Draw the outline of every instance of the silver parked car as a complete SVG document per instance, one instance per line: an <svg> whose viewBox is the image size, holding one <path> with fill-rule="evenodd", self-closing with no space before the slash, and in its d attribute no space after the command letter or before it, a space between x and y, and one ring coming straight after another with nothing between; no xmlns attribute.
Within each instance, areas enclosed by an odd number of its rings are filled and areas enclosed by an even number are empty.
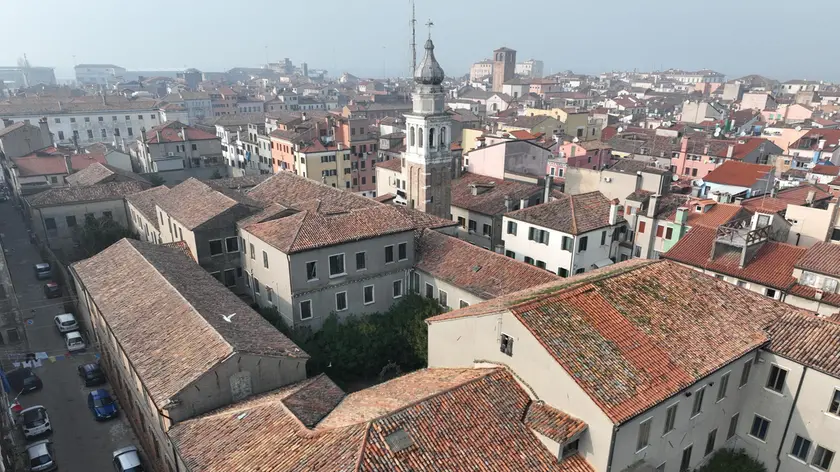
<svg viewBox="0 0 840 472"><path fill-rule="evenodd" d="M113 451L113 458L114 468L116 472L145 472L140 459L137 448L133 446L129 446Z"/></svg>
<svg viewBox="0 0 840 472"><path fill-rule="evenodd" d="M57 465L55 461L55 457L51 441L47 440L43 440L31 444L26 447L26 454L29 466L28 470L32 472L37 472L52 471L57 469Z"/></svg>

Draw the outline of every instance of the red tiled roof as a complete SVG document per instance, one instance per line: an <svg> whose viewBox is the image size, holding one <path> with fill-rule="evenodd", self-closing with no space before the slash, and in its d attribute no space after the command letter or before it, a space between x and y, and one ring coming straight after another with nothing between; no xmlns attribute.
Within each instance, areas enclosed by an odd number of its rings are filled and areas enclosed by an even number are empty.
<svg viewBox="0 0 840 472"><path fill-rule="evenodd" d="M542 186L516 181L503 180L472 173L464 173L460 178L452 181L451 186L451 204L457 207L488 215L500 215L506 212L505 203L505 196L509 196L513 202L518 203L520 199L527 199L534 195L540 194L543 190ZM488 186L485 192L476 195L472 195L471 185Z"/></svg>
<svg viewBox="0 0 840 472"><path fill-rule="evenodd" d="M530 140L537 139L538 136L529 132L525 130L515 130L508 133L517 139L526 140Z"/></svg>
<svg viewBox="0 0 840 472"><path fill-rule="evenodd" d="M609 215L612 202L599 191L574 195L569 195L564 198L514 211L506 214L507 218L534 224L565 233L575 235L581 234L610 226ZM617 222L623 221L623 218L618 217Z"/></svg>
<svg viewBox="0 0 840 472"><path fill-rule="evenodd" d="M774 213L787 209L787 204L796 205L804 205L807 203L808 195L811 191L815 192L814 197L814 201L829 200L832 196L827 186L819 184L803 184L796 187L780 190L775 197L765 195L743 200L741 205L754 211L762 211Z"/></svg>
<svg viewBox="0 0 840 472"><path fill-rule="evenodd" d="M792 313L784 316L769 326L768 331L771 341L768 347L769 351L819 371L836 378L840 378L840 323L833 320L820 317L815 315L802 313Z"/></svg>
<svg viewBox="0 0 840 472"><path fill-rule="evenodd" d="M740 249L727 247L719 248L714 260L709 260L717 231L715 227L695 226L675 246L661 256L694 267L701 268L781 290L788 290L796 281L793 275L794 265L805 252L805 248L772 241L765 242L743 268L739 268L741 253Z"/></svg>
<svg viewBox="0 0 840 472"><path fill-rule="evenodd" d="M764 344L768 339L763 329L769 322L797 309L669 261L628 261L562 281L540 286L430 318L429 323L499 312L507 310L518 319L614 423L621 424L683 390L716 370Z"/></svg>
<svg viewBox="0 0 840 472"><path fill-rule="evenodd" d="M737 205L717 203L704 213L695 211L695 207L698 203L696 201L687 203L688 211L687 220L686 224L690 227L699 226L717 227L733 219L741 213L748 212ZM674 221L675 213L669 217L669 221Z"/></svg>
<svg viewBox="0 0 840 472"><path fill-rule="evenodd" d="M532 400L506 369L425 369L347 396L314 428L309 427L336 398L337 393L323 377L316 377L175 425L170 431L179 455L190 469L208 472L223 472L244 470L299 471L341 470L346 471L388 471L491 470L501 472L549 471L554 472L590 472L594 470L578 455L559 462L522 421ZM317 408L298 417L298 408L288 408L289 398L301 395L311 399Z"/></svg>
<svg viewBox="0 0 840 472"><path fill-rule="evenodd" d="M826 140L823 150L832 151L840 144L840 129L813 128L807 132L789 147L792 149L802 149L819 150L819 140ZM806 146L807 143L811 143L813 139L813 144Z"/></svg>
<svg viewBox="0 0 840 472"><path fill-rule="evenodd" d="M401 170L401 160L396 158L392 158L392 159L379 162L376 165L377 168L381 168L393 171L400 172Z"/></svg>
<svg viewBox="0 0 840 472"><path fill-rule="evenodd" d="M31 176L62 174L67 174L66 164L63 156L57 155L46 157L36 157L35 155L12 159L18 169L19 174L24 177ZM107 164L104 154L92 154L77 154L71 155L71 165L74 171L78 171L86 168L93 163Z"/></svg>
<svg viewBox="0 0 840 472"><path fill-rule="evenodd" d="M376 201L382 203L388 203L395 199L396 197L397 196L391 193L384 193L386 194L378 195L379 196L372 198Z"/></svg>
<svg viewBox="0 0 840 472"><path fill-rule="evenodd" d="M525 424L541 434L561 444L563 444L586 429L586 424L582 421L569 415L542 402L535 402L528 410L525 420Z"/></svg>
<svg viewBox="0 0 840 472"><path fill-rule="evenodd" d="M796 262L795 267L806 271L818 273L835 277L840 277L840 245L827 242L819 242L804 251L804 255Z"/></svg>
<svg viewBox="0 0 840 472"><path fill-rule="evenodd" d="M788 291L790 294L811 300L818 301L825 305L828 305L836 307L840 307L840 294L834 293L823 292L820 297L817 297L817 288L796 283Z"/></svg>
<svg viewBox="0 0 840 472"><path fill-rule="evenodd" d="M763 178L775 168L771 166L733 161L726 161L703 178L703 181L726 185L745 187L752 187L759 179Z"/></svg>
<svg viewBox="0 0 840 472"><path fill-rule="evenodd" d="M840 166L820 164L813 167L809 172L813 174L827 175L836 176L840 175Z"/></svg>
<svg viewBox="0 0 840 472"><path fill-rule="evenodd" d="M153 144L180 142L185 141L182 132L186 134L186 140L204 140L219 139L216 135L188 126L176 121L171 121L152 128L146 132L146 144Z"/></svg>
<svg viewBox="0 0 840 472"><path fill-rule="evenodd" d="M417 269L426 272L439 279L484 299L489 299L559 279L555 274L536 267L470 244L465 241L431 230L424 230L418 241L416 260Z"/></svg>

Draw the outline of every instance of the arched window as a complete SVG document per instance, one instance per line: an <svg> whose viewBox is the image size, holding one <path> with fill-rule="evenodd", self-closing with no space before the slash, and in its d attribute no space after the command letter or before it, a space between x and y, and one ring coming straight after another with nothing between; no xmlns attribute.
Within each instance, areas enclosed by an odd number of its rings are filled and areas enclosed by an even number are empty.
<svg viewBox="0 0 840 472"><path fill-rule="evenodd" d="M440 139L441 149L445 149L447 145L447 142L446 127L442 127L440 131Z"/></svg>
<svg viewBox="0 0 840 472"><path fill-rule="evenodd" d="M432 149L436 147L435 134L435 130L433 127L429 129L429 138L428 142L429 144L429 148Z"/></svg>
<svg viewBox="0 0 840 472"><path fill-rule="evenodd" d="M418 130L418 145L421 149L423 147L424 137L423 133L423 129L421 126Z"/></svg>
<svg viewBox="0 0 840 472"><path fill-rule="evenodd" d="M410 145L411 147L415 146L415 128L416 127L412 126L410 128Z"/></svg>

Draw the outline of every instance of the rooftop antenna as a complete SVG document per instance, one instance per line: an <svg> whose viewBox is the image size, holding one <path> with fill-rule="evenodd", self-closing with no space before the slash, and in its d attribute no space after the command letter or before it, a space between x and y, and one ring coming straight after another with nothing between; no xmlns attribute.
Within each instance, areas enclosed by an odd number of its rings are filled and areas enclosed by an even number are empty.
<svg viewBox="0 0 840 472"><path fill-rule="evenodd" d="M413 78L416 68L416 33L415 28L416 24L415 13L415 4L414 0L411 0L412 14L410 22L411 32L411 40L410 45L412 62L411 63L411 69L409 74L409 78Z"/></svg>

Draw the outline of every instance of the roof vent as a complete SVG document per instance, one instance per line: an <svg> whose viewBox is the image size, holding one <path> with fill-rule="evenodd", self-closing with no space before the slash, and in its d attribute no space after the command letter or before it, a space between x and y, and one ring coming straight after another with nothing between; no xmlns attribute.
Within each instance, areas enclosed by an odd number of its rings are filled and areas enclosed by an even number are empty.
<svg viewBox="0 0 840 472"><path fill-rule="evenodd" d="M385 441L392 453L397 453L410 447L414 444L412 439L409 434L402 429L398 429L385 437Z"/></svg>

